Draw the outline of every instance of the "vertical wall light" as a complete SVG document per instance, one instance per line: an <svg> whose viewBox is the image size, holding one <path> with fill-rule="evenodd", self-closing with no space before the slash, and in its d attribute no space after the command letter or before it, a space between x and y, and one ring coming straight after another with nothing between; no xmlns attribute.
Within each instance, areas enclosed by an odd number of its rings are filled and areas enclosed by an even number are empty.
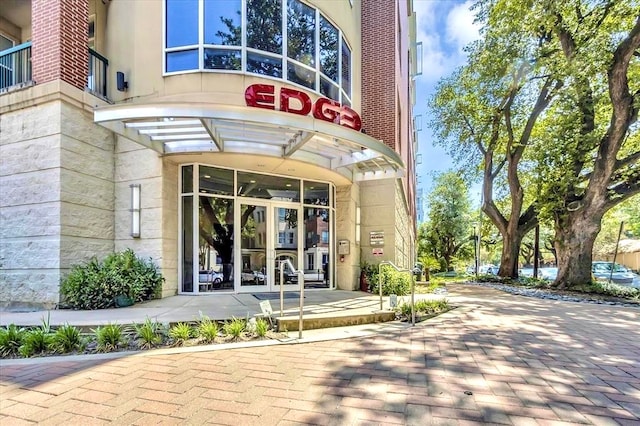
<svg viewBox="0 0 640 426"><path fill-rule="evenodd" d="M361 210L359 206L357 206L356 209L356 221L355 240L356 244L359 244L360 242L361 225L360 218L361 214Z"/></svg>
<svg viewBox="0 0 640 426"><path fill-rule="evenodd" d="M130 184L131 194L131 236L134 238L140 238L141 212L141 184Z"/></svg>

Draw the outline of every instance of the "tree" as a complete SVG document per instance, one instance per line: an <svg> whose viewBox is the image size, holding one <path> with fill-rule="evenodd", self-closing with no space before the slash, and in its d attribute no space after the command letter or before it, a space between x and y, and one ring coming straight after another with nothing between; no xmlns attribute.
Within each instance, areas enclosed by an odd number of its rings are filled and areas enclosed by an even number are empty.
<svg viewBox="0 0 640 426"><path fill-rule="evenodd" d="M522 238L540 218L553 220L559 272L555 285L562 288L578 286L590 281L592 248L603 214L612 207L640 191L640 138L635 124L640 100L640 69L638 48L640 44L640 12L637 2L568 0L564 2L547 1L479 0L475 6L482 25L482 39L469 48L469 63L440 85L432 103L436 112L434 126L442 141L458 158L480 163L483 176L484 211L503 236L500 276L516 276L515 261ZM501 211L494 201L494 192L502 180L509 197L509 209Z"/></svg>
<svg viewBox="0 0 640 426"><path fill-rule="evenodd" d="M531 48L532 41L514 36L513 31L506 31L500 26L492 26L488 24L485 28L483 39L470 46L468 63L448 78L441 81L430 104L436 116L431 125L440 141L458 161L480 161L483 179L483 200L482 209L503 237L499 276L517 277L520 246L523 238L537 223L536 204L534 199L527 200L520 176L520 167L526 147L530 144L534 128L540 115L550 103L560 87L560 82L553 76L545 74L546 54L532 55ZM494 199L495 188L501 180L507 188L508 203L501 209ZM535 42L545 44L545 37L539 37Z"/></svg>
<svg viewBox="0 0 640 426"><path fill-rule="evenodd" d="M230 199L200 196L200 205L203 214L200 215L199 232L200 238L204 240L209 246L214 248L221 260L223 266L224 280L229 280L232 274L234 225L234 201ZM256 206L246 206L241 213L241 220L240 226L243 238L247 232L251 233L255 228L253 221L253 213Z"/></svg>
<svg viewBox="0 0 640 426"><path fill-rule="evenodd" d="M558 275L554 285L560 288L577 288L591 281L591 265L595 240L600 230L603 217L607 211L640 191L640 138L636 124L640 99L640 8L636 2L598 1L582 3L576 0L561 5L551 2L546 10L547 20L540 23L556 46L555 63L549 70L560 77L563 83L563 93L548 111L545 121L547 131L540 135L540 146L544 145L544 156L540 162L546 166L541 195L545 200L544 212L553 218L556 234L554 243L558 262Z"/></svg>
<svg viewBox="0 0 640 426"><path fill-rule="evenodd" d="M459 258L468 258L473 249L469 228L471 209L471 205L466 185L462 178L455 172L447 172L437 176L434 182L434 189L429 195L429 208L428 221L420 227L418 236L419 258L427 254L431 257L440 261L442 270L452 270L453 261Z"/></svg>

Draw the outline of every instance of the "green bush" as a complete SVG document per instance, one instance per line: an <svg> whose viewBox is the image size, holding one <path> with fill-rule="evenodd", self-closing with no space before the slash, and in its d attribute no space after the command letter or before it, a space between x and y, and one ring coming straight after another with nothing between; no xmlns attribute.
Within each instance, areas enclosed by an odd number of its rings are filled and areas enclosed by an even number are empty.
<svg viewBox="0 0 640 426"><path fill-rule="evenodd" d="M132 250L128 249L123 252L113 253L107 256L104 261L100 262L95 258L84 264L74 266L69 274L63 282L60 289L65 304L74 309L101 309L113 306L117 296L126 296L135 302L139 302L155 297L162 287L163 278L158 269L150 260L146 261L136 257Z"/></svg>
<svg viewBox="0 0 640 426"><path fill-rule="evenodd" d="M48 316L46 320L43 318L41 326L27 331L23 339L23 344L20 346L19 351L20 355L24 357L30 357L39 354L47 353L52 350L53 342L53 334L50 327L50 317Z"/></svg>
<svg viewBox="0 0 640 426"><path fill-rule="evenodd" d="M196 329L197 336L205 342L208 343L212 343L218 335L219 330L218 323L212 320L207 316L200 313L201 318L199 323Z"/></svg>
<svg viewBox="0 0 640 426"><path fill-rule="evenodd" d="M17 355L20 347L23 345L24 338L26 334L26 330L13 324L9 324L6 328L0 326L0 356L5 357L9 357Z"/></svg>
<svg viewBox="0 0 640 426"><path fill-rule="evenodd" d="M152 321L148 316L143 324L134 324L135 334L138 341L138 346L143 349L149 349L159 345L163 342L164 328L161 324L155 321Z"/></svg>
<svg viewBox="0 0 640 426"><path fill-rule="evenodd" d="M173 340L175 346L183 346L185 342L189 340L193 336L194 332L193 328L187 323L181 322L170 328L168 333L169 337Z"/></svg>
<svg viewBox="0 0 640 426"><path fill-rule="evenodd" d="M123 327L115 323L110 323L104 326L100 326L96 329L92 329L93 333L94 333L98 351L103 352L109 352L117 350L125 340L123 333Z"/></svg>
<svg viewBox="0 0 640 426"><path fill-rule="evenodd" d="M238 339L246 329L246 321L241 318L232 317L230 321L225 322L223 325L223 330L226 335L231 337L234 339Z"/></svg>
<svg viewBox="0 0 640 426"><path fill-rule="evenodd" d="M382 281L382 289L383 295L395 294L399 296L410 294L411 286L411 275L407 271L400 272L388 265L383 265L381 269ZM379 290L378 284L379 282L379 278L376 266L375 271L370 272L371 278L374 281L369 281L369 285L372 292L378 294Z"/></svg>
<svg viewBox="0 0 640 426"><path fill-rule="evenodd" d="M640 299L640 289L617 284L604 281L593 281L588 289L589 292L599 294L610 296L617 297L632 299Z"/></svg>
<svg viewBox="0 0 640 426"><path fill-rule="evenodd" d="M52 346L57 353L68 353L76 351L81 351L84 349L85 343L82 338L80 333L80 329L67 323L57 329L53 335L52 342Z"/></svg>
<svg viewBox="0 0 640 426"><path fill-rule="evenodd" d="M269 329L269 325L268 321L262 318L258 318L256 322L255 332L257 336L263 338L266 334Z"/></svg>
<svg viewBox="0 0 640 426"><path fill-rule="evenodd" d="M420 316L429 315L440 313L449 310L449 302L445 299L441 299L431 300L421 299L414 302L414 308L416 315ZM402 316L409 318L411 315L411 303L404 303L398 306L398 310Z"/></svg>

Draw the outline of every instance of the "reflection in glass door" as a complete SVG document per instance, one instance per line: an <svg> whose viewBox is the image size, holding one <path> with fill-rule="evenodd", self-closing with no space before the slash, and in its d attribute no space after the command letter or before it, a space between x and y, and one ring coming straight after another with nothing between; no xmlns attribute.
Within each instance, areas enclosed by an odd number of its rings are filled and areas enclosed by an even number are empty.
<svg viewBox="0 0 640 426"><path fill-rule="evenodd" d="M268 245L267 209L266 205L246 204L242 203L240 211L241 267L240 276L240 286L242 290L253 289L260 291L267 291L268 284L266 275L267 267L267 249Z"/></svg>
<svg viewBox="0 0 640 426"><path fill-rule="evenodd" d="M273 229L275 256L275 262L270 266L271 276L275 278L272 281L272 291L279 291L280 279L280 261L289 260L294 268L298 269L298 209L275 206L273 208ZM285 290L289 289L294 290L298 288L298 277L285 263L283 278L284 276Z"/></svg>

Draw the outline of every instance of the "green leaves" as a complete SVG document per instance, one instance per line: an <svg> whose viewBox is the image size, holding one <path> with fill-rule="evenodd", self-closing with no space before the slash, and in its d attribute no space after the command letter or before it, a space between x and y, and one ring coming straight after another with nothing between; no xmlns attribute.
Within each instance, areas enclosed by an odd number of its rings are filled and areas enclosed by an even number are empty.
<svg viewBox="0 0 640 426"><path fill-rule="evenodd" d="M160 289L164 280L157 267L151 261L138 258L130 248L125 251L108 255L102 263L95 258L84 264L74 266L69 274L63 282L60 289L64 302L74 309L101 309L113 306L115 298L119 296L127 296L135 302L139 302L152 298Z"/></svg>
<svg viewBox="0 0 640 426"><path fill-rule="evenodd" d="M471 204L465 182L457 173L447 172L437 176L434 182L434 188L428 196L429 206L428 221L420 227L418 235L418 257L431 257L441 262L440 270L449 270L453 262L459 258L466 259L473 253L473 244L469 239L472 234L472 229L470 225L471 215Z"/></svg>

